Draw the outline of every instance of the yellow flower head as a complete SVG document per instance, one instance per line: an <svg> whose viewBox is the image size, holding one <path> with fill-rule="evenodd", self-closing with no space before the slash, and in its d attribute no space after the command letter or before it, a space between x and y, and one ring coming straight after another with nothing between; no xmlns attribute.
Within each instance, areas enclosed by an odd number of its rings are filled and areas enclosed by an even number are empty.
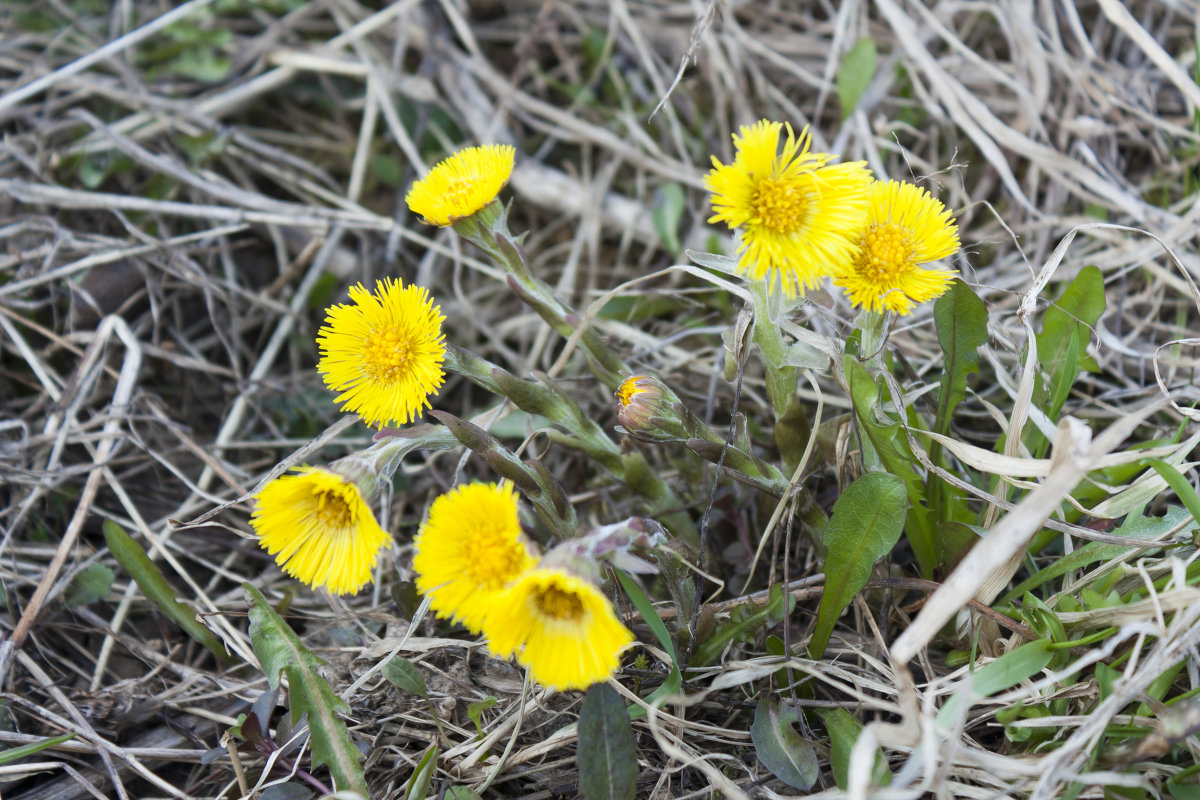
<svg viewBox="0 0 1200 800"><path fill-rule="evenodd" d="M470 216L481 210L495 199L510 177L514 164L515 151L512 146L495 144L466 148L439 163L429 174L412 185L406 197L406 201L411 211L421 216L426 223L443 227Z"/></svg>
<svg viewBox="0 0 1200 800"><path fill-rule="evenodd" d="M518 498L510 484L471 483L447 492L433 502L427 520L414 540L415 552L413 563L418 591L430 596L431 607L439 617L454 619L476 633L480 632L489 613L495 609L497 595L510 582L535 562L522 539L517 507Z"/></svg>
<svg viewBox="0 0 1200 800"><path fill-rule="evenodd" d="M484 628L493 651L503 656L516 653L520 663L528 667L535 681L557 690L580 689L610 678L620 665L620 654L633 640L632 634L617 618L610 602L593 583L561 568L539 566L526 572L494 602L495 610L487 618Z"/></svg>
<svg viewBox="0 0 1200 800"><path fill-rule="evenodd" d="M378 525L358 486L333 471L312 467L304 467L270 482L255 495L257 506L249 522L258 535L260 544L287 574L315 589L323 586L333 594L353 594L370 582L380 549L391 546L392 537Z"/></svg>
<svg viewBox="0 0 1200 800"><path fill-rule="evenodd" d="M621 408L623 409L629 406L635 396L648 391L647 387L640 385L642 382L647 380L647 376L635 375L629 377L624 380L615 393Z"/></svg>
<svg viewBox="0 0 1200 800"><path fill-rule="evenodd" d="M806 127L797 138L789 125L763 120L752 126L742 126L734 136L735 158L728 166L712 157L713 169L705 179L715 213L708 222L724 222L732 229L740 229L739 269L755 279L778 275L785 293L792 296L814 285L847 257L866 211L866 191L872 177L864 162L829 163L835 155L810 152L811 138ZM783 130L788 134L780 152L780 137Z"/></svg>
<svg viewBox="0 0 1200 800"><path fill-rule="evenodd" d="M328 388L339 393L335 402L343 404L341 409L356 412L370 425L382 426L394 421L407 424L429 405L428 397L439 389L445 379L442 367L445 351L441 322L445 319L424 288L413 286L403 287L400 281L385 279L376 283L374 295L359 284L349 289L351 304L333 306L327 311L326 325L320 329L317 339L321 355L318 367Z"/></svg>
<svg viewBox="0 0 1200 800"><path fill-rule="evenodd" d="M901 315L909 314L915 305L936 298L947 291L957 271L921 269L919 265L951 256L959 247L957 227L946 207L926 191L912 184L894 181L876 181L870 186L868 214L855 239L856 246L840 266L834 281L844 289L853 304L874 311L889 310Z"/></svg>

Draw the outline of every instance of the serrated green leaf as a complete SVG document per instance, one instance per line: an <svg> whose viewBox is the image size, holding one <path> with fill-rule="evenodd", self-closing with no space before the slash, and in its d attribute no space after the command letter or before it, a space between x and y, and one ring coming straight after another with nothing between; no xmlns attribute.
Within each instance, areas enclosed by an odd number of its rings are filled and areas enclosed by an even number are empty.
<svg viewBox="0 0 1200 800"><path fill-rule="evenodd" d="M76 734L72 733L48 738L38 742L32 742L28 744L0 751L0 765L36 754L48 748L56 746L74 738Z"/></svg>
<svg viewBox="0 0 1200 800"><path fill-rule="evenodd" d="M678 183L671 182L662 185L656 190L652 216L653 225L662 242L664 249L673 254L679 253L682 249L678 236L678 231L685 207L685 197L683 189Z"/></svg>
<svg viewBox="0 0 1200 800"><path fill-rule="evenodd" d="M390 682L401 689L420 696L427 699L427 691L423 676L414 664L409 660L399 656L393 656L381 669L383 676Z"/></svg>
<svg viewBox="0 0 1200 800"><path fill-rule="evenodd" d="M318 667L326 663L307 648L255 587L245 582L243 586L249 610L251 643L273 690L279 685L281 672L287 675L289 705L293 726L304 714L308 715L313 764L328 766L338 789L349 789L367 797L367 789L359 753L338 713L350 713L347 704L334 694L328 683L318 672Z"/></svg>
<svg viewBox="0 0 1200 800"><path fill-rule="evenodd" d="M855 110L862 95L869 85L876 71L877 61L876 48L873 40L864 38L859 40L844 56L836 78L836 90L841 106L843 119L847 118Z"/></svg>
<svg viewBox="0 0 1200 800"><path fill-rule="evenodd" d="M218 637L198 621L194 610L177 600L175 591L166 580L162 573L141 548L119 525L111 520L107 520L102 524L107 545L114 558L134 580L144 595L193 639L206 647L223 662L227 663L233 660Z"/></svg>
<svg viewBox="0 0 1200 800"><path fill-rule="evenodd" d="M821 659L837 620L856 595L867 585L874 563L889 553L898 541L903 530L907 509L906 490L902 479L886 473L867 473L852 483L836 501L831 518L824 532L824 543L827 553L824 569L825 583L809 648L810 658Z"/></svg>
<svg viewBox="0 0 1200 800"><path fill-rule="evenodd" d="M439 750L434 743L421 759L414 771L405 795L406 800L424 800L428 795L429 787L436 772L437 759Z"/></svg>
<svg viewBox="0 0 1200 800"><path fill-rule="evenodd" d="M75 574L65 594L64 601L68 607L72 608L100 601L108 595L115 577L112 569L102 563L94 563Z"/></svg>
<svg viewBox="0 0 1200 800"><path fill-rule="evenodd" d="M862 726L849 712L841 708L818 708L814 711L820 716L830 737L831 747L831 766L837 786L845 791L849 784L849 768L852 749L862 730ZM881 754L877 750L872 778L872 782L877 785L886 785L890 783L891 775Z"/></svg>
<svg viewBox="0 0 1200 800"><path fill-rule="evenodd" d="M1011 687L1037 674L1049 664L1054 655L1048 640L1039 640L1021 646L984 665L972 673L970 685L952 695L936 716L934 724L944 732L950 730L960 715L964 714L974 702Z"/></svg>
<svg viewBox="0 0 1200 800"><path fill-rule="evenodd" d="M757 705L750 733L758 759L773 775L791 787L804 791L809 789L815 782L819 774L819 767L815 751L800 735L793 725L800 721L799 711L791 707L782 707L777 700L764 696Z"/></svg>
<svg viewBox="0 0 1200 800"><path fill-rule="evenodd" d="M578 747L579 789L585 800L634 800L638 770L635 743L630 718L623 702L615 690L606 683L592 685L588 690L580 711L578 726Z"/></svg>

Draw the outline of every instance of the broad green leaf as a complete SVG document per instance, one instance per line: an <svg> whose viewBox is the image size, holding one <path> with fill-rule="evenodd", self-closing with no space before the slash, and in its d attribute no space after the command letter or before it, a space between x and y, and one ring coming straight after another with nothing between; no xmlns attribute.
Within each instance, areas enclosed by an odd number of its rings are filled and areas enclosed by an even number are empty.
<svg viewBox="0 0 1200 800"><path fill-rule="evenodd" d="M678 183L670 182L660 186L656 191L652 216L653 225L661 240L665 250L672 254L678 254L682 249L678 235L678 231L685 207L685 197L683 189Z"/></svg>
<svg viewBox="0 0 1200 800"><path fill-rule="evenodd" d="M177 600L175 591L166 580L162 573L141 548L119 525L109 519L103 523L103 530L109 550L120 565L130 574L144 595L193 639L206 647L222 661L227 663L233 660L219 638L197 620L195 611Z"/></svg>
<svg viewBox="0 0 1200 800"><path fill-rule="evenodd" d="M827 553L824 569L825 584L809 649L811 659L821 659L837 620L856 595L866 586L875 562L889 553L898 541L903 530L907 509L905 486L901 479L886 473L867 473L852 483L836 501L831 518L824 532L824 543Z"/></svg>
<svg viewBox="0 0 1200 800"><path fill-rule="evenodd" d="M6 749L0 752L0 765L36 754L48 748L56 746L74 738L76 734L72 733L57 736L20 746Z"/></svg>
<svg viewBox="0 0 1200 800"><path fill-rule="evenodd" d="M960 716L964 713L978 700L1014 686L1023 681L1036 675L1049 664L1054 655L1048 640L1039 640L1021 646L984 665L972 673L970 684L952 695L936 716L935 723L944 732L950 730Z"/></svg>
<svg viewBox="0 0 1200 800"><path fill-rule="evenodd" d="M1150 466L1162 477L1176 494L1197 523L1200 523L1200 498L1191 484L1176 467L1160 459L1156 458L1149 461Z"/></svg>
<svg viewBox="0 0 1200 800"><path fill-rule="evenodd" d="M887 472L903 480L909 503L905 527L906 534L923 576L930 577L942 559L933 516L926 504L927 494L924 479L914 471L913 466L917 462L898 423L883 425L876 421L875 410L880 400L880 389L874 378L854 356L847 354L843 362L856 417L880 463Z"/></svg>
<svg viewBox="0 0 1200 800"><path fill-rule="evenodd" d="M386 679L399 688L427 699L427 690L422 674L412 662L400 656L393 656L382 668L381 672Z"/></svg>
<svg viewBox="0 0 1200 800"><path fill-rule="evenodd" d="M782 707L776 699L764 696L757 706L750 733L759 761L776 777L791 787L804 791L808 790L815 782L819 774L819 767L815 751L793 726L800 721L799 711L792 707Z"/></svg>
<svg viewBox="0 0 1200 800"><path fill-rule="evenodd" d="M987 342L987 307L962 280L955 280L948 292L937 300L934 307L934 313L939 343L944 356L934 432L947 434L953 410L965 397L967 376L978 371L979 357L978 348Z"/></svg>
<svg viewBox="0 0 1200 800"><path fill-rule="evenodd" d="M836 78L836 90L841 106L843 119L847 118L855 109L863 93L869 85L875 73L877 61L875 43L870 39L865 38L859 40L844 56Z"/></svg>
<svg viewBox="0 0 1200 800"><path fill-rule="evenodd" d="M429 787L436 772L439 749L434 743L420 760L414 771L405 794L406 800L424 800L428 795Z"/></svg>
<svg viewBox="0 0 1200 800"><path fill-rule="evenodd" d="M445 800L482 800L481 796L467 787L463 786L452 786L445 793Z"/></svg>
<svg viewBox="0 0 1200 800"><path fill-rule="evenodd" d="M349 789L367 797L367 789L359 753L337 713L350 713L347 704L333 692L327 681L320 675L318 668L326 663L309 650L254 586L246 582L243 586L249 609L251 643L273 690L279 686L281 672L286 674L292 724L296 725L302 715L308 715L313 765L328 765L338 790Z"/></svg>
<svg viewBox="0 0 1200 800"><path fill-rule="evenodd" d="M100 563L93 563L76 574L73 578L64 598L66 605L72 608L96 602L105 598L110 591L114 578L114 572L107 566Z"/></svg>
<svg viewBox="0 0 1200 800"><path fill-rule="evenodd" d="M579 789L585 800L634 800L638 770L636 749L630 718L620 697L612 687L604 682L589 687L581 708L578 724L578 747Z"/></svg>
<svg viewBox="0 0 1200 800"><path fill-rule="evenodd" d="M1000 602L1005 602L1022 595L1046 583L1071 571L1083 568L1091 564L1111 560L1132 549L1126 546L1095 541L1085 543L1073 552L1055 560L1045 568L1033 574L1004 595ZM1187 509L1177 506L1168 506L1163 517L1132 516L1111 533L1127 538L1152 541L1160 538L1176 528L1188 515Z"/></svg>
<svg viewBox="0 0 1200 800"><path fill-rule="evenodd" d="M816 708L815 711L823 720L831 742L831 765L835 781L840 789L846 790L849 784L849 768L852 749L862 730L861 724L848 712L842 708ZM887 768L886 762L877 751L872 778L872 782L877 785L886 785L890 783L891 775Z"/></svg>

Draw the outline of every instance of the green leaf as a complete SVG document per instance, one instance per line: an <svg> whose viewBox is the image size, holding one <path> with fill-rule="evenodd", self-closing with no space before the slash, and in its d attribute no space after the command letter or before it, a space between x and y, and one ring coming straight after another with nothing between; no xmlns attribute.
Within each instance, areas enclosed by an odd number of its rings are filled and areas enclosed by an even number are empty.
<svg viewBox="0 0 1200 800"><path fill-rule="evenodd" d="M427 690L422 674L412 662L400 656L393 656L382 668L381 672L386 679L399 688L427 699Z"/></svg>
<svg viewBox="0 0 1200 800"><path fill-rule="evenodd" d="M468 704L466 709L468 717L476 727L479 740L483 738L482 719L482 712L487 709L495 705L498 701L497 697L488 695L484 700Z"/></svg>
<svg viewBox="0 0 1200 800"><path fill-rule="evenodd" d="M1158 473L1176 494L1196 522L1200 524L1200 498L1191 484L1178 469L1161 459L1155 458L1149 461L1150 466Z"/></svg>
<svg viewBox="0 0 1200 800"><path fill-rule="evenodd" d="M349 712L348 704L334 694L328 683L318 672L318 667L326 663L311 652L270 605L259 591L246 582L243 586L249 608L251 643L273 690L279 685L281 672L286 674L292 724L296 726L301 716L308 713L313 765L328 765L338 790L349 789L367 797L367 789L362 767L359 762L360 753L351 740L345 725L336 714Z"/></svg>
<svg viewBox="0 0 1200 800"><path fill-rule="evenodd" d="M141 548L119 525L111 520L103 522L103 530L109 550L125 571L129 573L145 596L192 638L209 649L223 662L228 663L233 660L218 637L196 619L195 610L177 600L175 591L166 580L162 573Z"/></svg>
<svg viewBox="0 0 1200 800"><path fill-rule="evenodd" d="M835 781L840 789L846 790L849 784L849 768L852 749L862 730L862 726L849 712L841 708L820 708L814 709L824 723L831 740L831 765ZM872 782L877 785L887 785L892 780L886 762L877 751L872 778Z"/></svg>
<svg viewBox="0 0 1200 800"><path fill-rule="evenodd" d="M678 694L682 687L682 677L673 640L661 618L655 610L652 603L635 580L620 570L615 570L617 579L631 601L671 659L671 669L666 681L644 700L651 705L660 698ZM645 715L645 710L639 706L632 711L632 718L640 718Z"/></svg>
<svg viewBox="0 0 1200 800"><path fill-rule="evenodd" d="M967 711L974 702L1011 687L1037 674L1049 664L1055 653L1048 640L1039 640L1024 645L990 662L972 673L971 683L951 696L936 716L935 723L943 731L949 731L959 717Z"/></svg>
<svg viewBox="0 0 1200 800"><path fill-rule="evenodd" d="M592 685L588 690L580 711L578 726L579 791L586 800L634 800L638 770L635 743L630 719L624 704L615 690L606 683Z"/></svg>
<svg viewBox="0 0 1200 800"><path fill-rule="evenodd" d="M889 553L898 541L903 530L907 509L906 491L902 479L886 473L867 473L852 483L836 501L831 518L824 532L824 542L827 553L824 569L825 583L809 648L810 657L817 660L822 657L837 620L856 595L867 585L874 563Z"/></svg>
<svg viewBox="0 0 1200 800"><path fill-rule="evenodd" d="M656 190L652 218L653 224L663 244L664 249L673 254L678 254L683 250L677 235L685 207L685 197L683 189L678 183L671 182L662 185Z"/></svg>
<svg viewBox="0 0 1200 800"><path fill-rule="evenodd" d="M439 751L437 745L433 744L421 759L414 771L405 794L406 800L424 800L428 795L429 787L436 772L437 760Z"/></svg>
<svg viewBox="0 0 1200 800"><path fill-rule="evenodd" d="M467 787L463 786L453 786L446 791L445 800L482 800L481 796Z"/></svg>
<svg viewBox="0 0 1200 800"><path fill-rule="evenodd" d="M1071 571L1083 568L1093 563L1107 561L1133 549L1122 545L1093 541L1084 544L1069 554L1058 558L1046 567L1033 574L1004 595L1000 602L1005 602L1021 595ZM1168 506L1163 517L1132 516L1111 533L1127 538L1151 541L1162 537L1177 527L1188 514L1187 510L1178 506Z"/></svg>
<svg viewBox="0 0 1200 800"><path fill-rule="evenodd" d="M771 587L768 602L760 607L750 603L736 607L728 620L720 624L715 631L695 648L691 663L697 666L705 666L715 661L730 643L737 641L745 641L755 636L760 629L776 624L790 614L795 605L795 598L789 593L784 593L778 584Z"/></svg>
<svg viewBox="0 0 1200 800"><path fill-rule="evenodd" d="M36 754L41 751L58 745L74 738L76 734L72 733L48 738L38 742L34 742L24 745L0 751L0 765Z"/></svg>
<svg viewBox="0 0 1200 800"><path fill-rule="evenodd" d="M953 409L965 398L967 376L978 371L979 357L978 348L987 342L987 326L988 316L986 306L966 283L957 279L951 286L950 290L936 301L934 311L938 339L944 356L935 427L935 432L943 434L948 432Z"/></svg>
<svg viewBox="0 0 1200 800"><path fill-rule="evenodd" d="M841 106L843 119L847 118L855 109L863 93L869 85L875 73L877 64L876 47L872 40L864 38L859 40L844 56L836 80L836 90Z"/></svg>
<svg viewBox="0 0 1200 800"><path fill-rule="evenodd" d="M750 732L758 759L773 775L792 787L804 791L814 784L819 774L819 767L815 751L800 735L793 725L801 721L799 711L791 707L781 707L777 699L764 697L758 703Z"/></svg>
<svg viewBox="0 0 1200 800"><path fill-rule="evenodd" d="M73 578L65 596L64 601L68 607L72 608L97 602L105 598L109 594L114 578L114 571L102 563L93 563L76 574Z"/></svg>

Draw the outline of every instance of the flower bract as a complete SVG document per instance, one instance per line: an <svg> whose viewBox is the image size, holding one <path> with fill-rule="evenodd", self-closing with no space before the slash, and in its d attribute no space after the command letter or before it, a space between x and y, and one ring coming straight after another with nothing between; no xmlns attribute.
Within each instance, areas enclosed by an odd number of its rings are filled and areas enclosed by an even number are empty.
<svg viewBox="0 0 1200 800"><path fill-rule="evenodd" d="M633 640L632 634L617 618L611 604L595 584L566 570L549 567L537 567L524 573L495 601L495 611L487 617L484 630L494 651L502 655L516 654L518 661L529 669L533 678L543 685L559 690L583 688L609 679L620 665L620 654Z"/></svg>
<svg viewBox="0 0 1200 800"><path fill-rule="evenodd" d="M937 298L947 291L957 271L922 269L922 264L948 257L959 248L957 226L946 207L926 191L910 183L891 181L876 181L870 186L868 216L858 232L854 248L840 267L834 282L844 289L852 303L872 311L888 310L902 315L910 313L915 305Z"/></svg>
<svg viewBox="0 0 1200 800"><path fill-rule="evenodd" d="M427 520L414 540L415 552L413 563L418 590L430 597L431 607L439 617L452 618L477 633L482 630L485 618L496 606L496 597L508 584L533 564L534 560L521 537L516 495L510 484L471 483L447 492L432 503Z"/></svg>
<svg viewBox="0 0 1200 800"><path fill-rule="evenodd" d="M441 325L444 318L423 287L404 286L398 281L385 279L377 282L375 293L370 293L360 284L349 289L350 304L331 306L317 339L321 355L318 367L327 386L338 394L336 400L344 409L358 413L369 425L380 426L393 422L408 423L429 405L428 397L439 389L444 380L443 364L445 348Z"/></svg>
<svg viewBox="0 0 1200 800"><path fill-rule="evenodd" d="M512 146L494 144L466 148L437 164L429 174L413 184L406 196L406 201L411 211L421 216L426 223L444 227L476 213L493 201L508 181L514 165L515 151Z"/></svg>
<svg viewBox="0 0 1200 800"><path fill-rule="evenodd" d="M733 137L736 158L727 165L712 157L713 169L705 179L715 213L708 222L722 222L741 232L738 269L754 279L778 278L789 297L813 286L846 258L866 211L866 191L872 177L864 162L830 163L836 156L811 151L807 127L797 137L789 125L762 120L751 126L744 126ZM786 130L786 137L780 150L781 134Z"/></svg>
<svg viewBox="0 0 1200 800"><path fill-rule="evenodd" d="M320 468L304 467L267 483L254 497L258 505L249 521L259 537L260 546L273 556L285 573L314 588L324 587L333 594L353 594L371 581L378 555L382 548L391 546L392 537L379 526L359 487L335 472Z"/></svg>

